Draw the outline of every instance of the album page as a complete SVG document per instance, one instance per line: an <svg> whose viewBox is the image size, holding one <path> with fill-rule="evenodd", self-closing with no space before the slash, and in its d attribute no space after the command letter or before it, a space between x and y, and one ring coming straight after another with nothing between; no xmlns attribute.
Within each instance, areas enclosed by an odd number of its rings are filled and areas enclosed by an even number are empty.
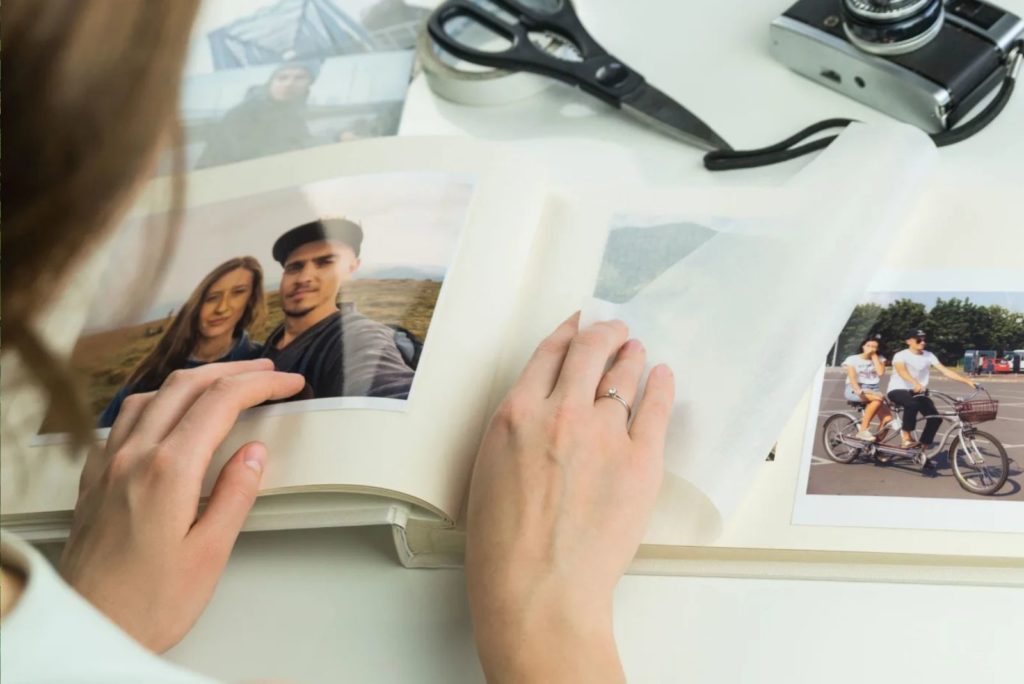
<svg viewBox="0 0 1024 684"><path fill-rule="evenodd" d="M585 319L623 318L648 349L649 363L668 362L676 371L678 391L667 447L664 485L645 541L648 554L670 556L678 547L924 554L1018 558L1022 555L1020 484L1016 431L1020 401L1012 381L1001 376L991 383L1002 402L998 420L983 425L1007 445L1011 456L1007 485L994 496L977 496L958 486L944 457L935 459L936 470L923 475L918 467L908 488L898 478L870 495L864 490L877 473L902 473L906 464L873 467L875 463L820 465L821 455L813 455L819 413L844 407L839 364L851 353L849 337L869 331L882 317L850 327L850 314L869 305L883 307L910 298L923 326L935 308L968 301L1010 321L1020 321L1019 291L1024 290L1024 275L1013 258L998 250L971 250L967 256L955 247L965 224L954 203L936 204L943 182L927 159L935 152L909 127L896 126L861 137L853 126L845 146L837 143L782 187L657 191L641 188L583 188L562 194L545 220L546 227L532 263L538 273L558 273L558 277L529 276L528 282L541 284L525 296L517 347L501 383L510 383L535 344L571 310L583 306ZM977 244L999 244L1011 234L1011 216L981 216ZM825 375L831 384L811 402L811 384L819 388L823 364L830 362L839 336L843 355ZM965 397L974 389L935 372L937 389ZM877 164L905 180L903 195L889 192ZM901 339L887 339L885 353L893 355L906 346ZM943 355L953 372L963 349ZM914 514L884 515L917 503ZM843 178L879 178L848 187ZM1012 344L1008 337L997 346L1000 359ZM830 508L814 496L844 503Z"/></svg>
<svg viewBox="0 0 1024 684"><path fill-rule="evenodd" d="M471 462L491 406L495 368L510 333L511 318L544 202L541 176L511 156L466 140L392 138L331 145L189 174L182 227L173 233L174 250L167 250L169 181L157 180L107 246L101 260L70 289L86 311L76 330L61 330L71 341L70 364L84 380L99 439L103 440L130 395L157 389L172 371L216 360L273 359L278 369L303 374L307 386L292 399L246 411L216 456L206 483L207 492L222 462L247 440L265 441L271 454L263 480L263 495L320 490L394 495L453 520L466 488ZM80 464L63 456L68 440L58 419L48 415L23 458L5 458L4 516L73 508ZM22 487L14 468L29 475Z"/></svg>

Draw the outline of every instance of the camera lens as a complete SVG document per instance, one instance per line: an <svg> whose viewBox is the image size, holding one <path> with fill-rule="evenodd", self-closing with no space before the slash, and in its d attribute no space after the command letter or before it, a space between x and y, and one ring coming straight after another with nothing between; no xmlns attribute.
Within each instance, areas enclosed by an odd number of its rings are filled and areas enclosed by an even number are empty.
<svg viewBox="0 0 1024 684"><path fill-rule="evenodd" d="M941 29L944 17L943 0L842 0L841 11L845 33L853 45L866 52L881 55L896 55L914 51L931 41Z"/></svg>

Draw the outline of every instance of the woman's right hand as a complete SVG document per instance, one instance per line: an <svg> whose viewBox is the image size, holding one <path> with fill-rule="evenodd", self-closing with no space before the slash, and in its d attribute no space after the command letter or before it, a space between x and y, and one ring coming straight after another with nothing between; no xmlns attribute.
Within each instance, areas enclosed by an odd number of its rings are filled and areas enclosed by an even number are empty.
<svg viewBox="0 0 1024 684"><path fill-rule="evenodd" d="M198 511L202 482L213 455L243 410L268 401L290 397L304 388L302 375L274 371L271 360L210 364L173 373L157 392L128 396L104 446L91 452L84 467L70 536L59 569L72 587L142 644L160 653L178 642L192 626L210 598L243 523L256 497L267 451L260 442L243 445L222 468L202 516Z"/></svg>
<svg viewBox="0 0 1024 684"><path fill-rule="evenodd" d="M573 316L541 344L493 418L477 457L469 498L466 567L469 597L480 658L489 681L599 682L623 680L612 631L612 591L637 550L651 514L662 478L665 437L674 398L674 379L666 365L653 368L642 400L635 402L645 363L645 352L639 341L627 341L628 329L619 321L600 323L580 332ZM605 395L612 387L636 409L628 429L626 407ZM606 374L605 367L611 357L615 360Z"/></svg>

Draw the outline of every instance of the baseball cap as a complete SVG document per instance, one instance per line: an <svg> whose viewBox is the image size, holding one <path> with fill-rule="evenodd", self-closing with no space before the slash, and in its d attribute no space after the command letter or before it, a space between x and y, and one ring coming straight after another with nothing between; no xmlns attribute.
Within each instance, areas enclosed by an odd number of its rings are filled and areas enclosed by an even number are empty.
<svg viewBox="0 0 1024 684"><path fill-rule="evenodd" d="M925 331L921 329L917 328L912 328L907 330L907 331L903 337L904 340L912 338L922 337L926 337L927 335Z"/></svg>
<svg viewBox="0 0 1024 684"><path fill-rule="evenodd" d="M286 69L301 69L305 71L309 74L312 81L316 80L321 70L322 64L321 60L309 59L290 59L282 63L277 66L272 73L272 76Z"/></svg>
<svg viewBox="0 0 1024 684"><path fill-rule="evenodd" d="M297 248L307 243L330 240L342 242L350 246L357 257L359 256L364 234L360 225L347 219L320 219L292 228L280 236L275 242L272 249L273 258L284 267L289 255Z"/></svg>

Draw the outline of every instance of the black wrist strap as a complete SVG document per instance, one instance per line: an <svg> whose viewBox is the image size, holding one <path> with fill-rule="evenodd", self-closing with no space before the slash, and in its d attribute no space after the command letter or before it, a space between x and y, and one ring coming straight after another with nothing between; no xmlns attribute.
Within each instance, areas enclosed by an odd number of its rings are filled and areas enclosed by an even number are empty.
<svg viewBox="0 0 1024 684"><path fill-rule="evenodd" d="M766 166L790 160L825 148L839 136L835 134L805 142L809 138L828 129L844 128L856 120L843 118L835 118L818 122L805 128L789 138L771 146L749 150L719 150L710 152L704 156L704 167L712 172ZM937 148L963 141L979 132L995 119L1008 102L1014 89L1020 57L1019 52L1024 50L1024 41L1020 41L1011 49L1008 71L997 94L979 114L958 127L930 135Z"/></svg>

